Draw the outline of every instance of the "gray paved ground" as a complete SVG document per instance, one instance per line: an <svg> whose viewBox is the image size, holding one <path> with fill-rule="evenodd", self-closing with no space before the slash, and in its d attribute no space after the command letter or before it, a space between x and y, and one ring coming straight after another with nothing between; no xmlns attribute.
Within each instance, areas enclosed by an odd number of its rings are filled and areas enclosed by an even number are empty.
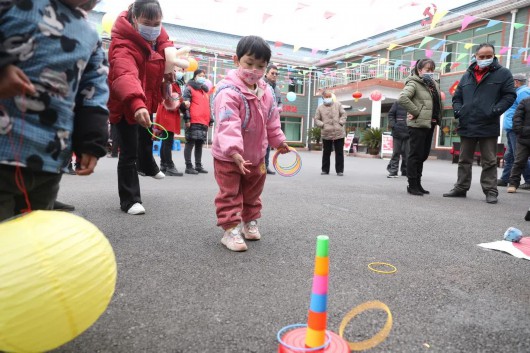
<svg viewBox="0 0 530 353"><path fill-rule="evenodd" d="M77 206L76 213L96 224L111 241L118 263L117 291L106 312L91 328L56 352L277 352L276 332L287 324L305 322L309 305L316 235L330 235L330 258L331 262L328 329L336 332L343 317L353 308L366 301L379 300L387 304L392 312L394 321L389 337L371 352L530 352L530 290L528 286L530 262L477 247L478 243L499 240L510 225L529 232L530 226L523 218L530 203L530 192L523 191L510 195L501 187L499 205L486 204L478 183L479 167L474 167L473 185L467 199L445 199L442 194L450 189L456 178L456 166L447 161L428 161L425 166L424 187L431 191L431 196L417 197L405 193L406 178L386 179L385 160L346 157L345 177L320 175L320 152L301 152L304 170L294 178L268 177L263 197L264 207L260 228L264 239L250 244L246 253L230 253L220 244L221 232L216 226L213 202L217 189L213 174L167 178L160 181L149 178L141 178L142 195L147 214L143 216L129 216L120 211L117 193L116 159L102 158L95 175L87 178L64 175L59 200ZM379 311L369 311L360 315L347 326L345 337L351 341L367 339L383 327L387 315ZM393 275L376 274L366 267L373 260L394 264L399 271ZM174 152L178 168L183 166L182 152ZM212 172L210 153L205 150L206 167Z"/></svg>

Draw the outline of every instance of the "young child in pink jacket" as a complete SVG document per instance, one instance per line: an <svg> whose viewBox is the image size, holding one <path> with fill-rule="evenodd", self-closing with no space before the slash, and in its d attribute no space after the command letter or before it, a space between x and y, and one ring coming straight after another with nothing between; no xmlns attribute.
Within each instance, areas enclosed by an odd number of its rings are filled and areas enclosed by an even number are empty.
<svg viewBox="0 0 530 353"><path fill-rule="evenodd" d="M259 240L261 236L256 221L260 218L262 205L260 197L265 183L266 173L264 158L268 144L283 153L290 151L285 141L285 136L281 129L279 115L273 96L267 84L262 79L265 70L271 58L271 48L262 38L255 36L242 37L237 46L234 61L237 69L230 71L226 78L217 84L213 107L216 123L212 151L214 158L214 174L220 190L215 199L217 225L223 228L224 234L221 243L233 251L244 251L248 249L243 237L248 240ZM243 222L242 229L238 226Z"/></svg>

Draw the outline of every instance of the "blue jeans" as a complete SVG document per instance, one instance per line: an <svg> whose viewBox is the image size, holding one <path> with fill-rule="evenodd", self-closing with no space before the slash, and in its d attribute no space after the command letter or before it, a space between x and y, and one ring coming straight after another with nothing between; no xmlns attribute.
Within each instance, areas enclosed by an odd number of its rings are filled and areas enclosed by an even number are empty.
<svg viewBox="0 0 530 353"><path fill-rule="evenodd" d="M507 146L504 157L504 168L502 174L501 179L507 183L508 183L513 165L516 153L516 144L517 146L516 138L516 134L511 130L506 130L507 140ZM522 174L525 181L525 183L530 183L530 163L527 164Z"/></svg>

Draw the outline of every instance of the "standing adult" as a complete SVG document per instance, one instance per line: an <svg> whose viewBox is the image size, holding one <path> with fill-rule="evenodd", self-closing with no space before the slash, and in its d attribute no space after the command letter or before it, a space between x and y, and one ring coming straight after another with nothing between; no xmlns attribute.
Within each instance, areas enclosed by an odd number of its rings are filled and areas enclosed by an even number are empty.
<svg viewBox="0 0 530 353"><path fill-rule="evenodd" d="M158 0L137 0L118 16L112 30L109 52L110 71L109 76L110 97L108 105L110 112L110 122L116 125L120 138L120 151L118 165L118 187L121 209L131 215L145 214L145 209L142 204L138 174L161 179L165 176L159 169L153 157L151 136L147 129L152 125L152 116L162 99L161 87L165 69L165 48L174 47L161 23L162 10Z"/></svg>
<svg viewBox="0 0 530 353"><path fill-rule="evenodd" d="M184 118L186 130L185 131L186 142L184 150L184 154L186 166L185 173L190 174L209 173L204 168L202 164L202 153L203 145L207 140L208 128L214 124L211 115L209 96L209 89L206 83L206 75L204 70L199 69L194 72L193 77L188 83L183 93L183 98L185 102L189 102L189 107ZM191 154L194 147L195 167L191 161Z"/></svg>
<svg viewBox="0 0 530 353"><path fill-rule="evenodd" d="M530 96L530 88L527 87L526 82L526 76L523 74L515 74L513 77L517 98L510 108L504 113L503 127L506 132L507 142L507 147L504 156L504 166L501 178L497 180L497 186L507 186L508 184L514 161L516 154L516 148L517 144L516 135L513 129L513 117L517 107L522 100ZM525 183L519 186L522 189L530 189L530 163L527 163L522 173Z"/></svg>
<svg viewBox="0 0 530 353"><path fill-rule="evenodd" d="M407 161L408 192L413 195L422 196L429 193L421 184L424 163L428 158L430 151L435 127L440 124L442 111L442 105L439 85L434 79L435 62L431 59L426 58L418 60L412 72L412 75L407 78L405 86L399 97L399 103L408 112L407 119L407 123L409 135L409 151Z"/></svg>
<svg viewBox="0 0 530 353"><path fill-rule="evenodd" d="M276 102L278 112L281 113L283 109L282 102L282 98L280 90L277 84L277 80L279 72L277 66L270 64L267 68L264 80L272 89L273 97ZM267 146L265 157L266 172L270 175L274 175L276 174L271 168L270 170L269 166L270 146Z"/></svg>
<svg viewBox="0 0 530 353"><path fill-rule="evenodd" d="M475 53L476 61L471 64L463 75L452 99L455 118L459 120L457 130L461 138L461 143L458 167L458 180L450 192L443 194L444 197L465 197L471 185L473 157L477 142L480 148L482 169L480 181L487 203L494 204L498 202L497 178L497 163L496 159L497 141L500 131L500 116L512 105L516 98L513 78L511 72L500 65L495 55L494 46L488 42L479 45Z"/></svg>
<svg viewBox="0 0 530 353"><path fill-rule="evenodd" d="M407 176L407 158L409 151L409 134L407 124L407 111L395 100L388 114L389 125L392 132L393 142L393 153L390 161L387 167L388 174L387 178L398 178L399 162L401 156L401 176Z"/></svg>
<svg viewBox="0 0 530 353"><path fill-rule="evenodd" d="M321 128L321 135L323 142L322 170L321 175L328 175L330 170L330 157L332 149L335 148L335 170L338 176L343 176L344 168L344 140L346 135L344 125L347 119L346 113L340 102L333 102L332 91L326 90L322 93L323 103L317 108L314 120L316 125Z"/></svg>

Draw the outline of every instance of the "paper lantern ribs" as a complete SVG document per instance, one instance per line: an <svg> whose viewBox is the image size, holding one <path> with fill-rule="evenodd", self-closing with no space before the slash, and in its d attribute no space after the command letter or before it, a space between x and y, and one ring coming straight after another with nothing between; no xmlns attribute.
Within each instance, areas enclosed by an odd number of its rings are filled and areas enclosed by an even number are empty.
<svg viewBox="0 0 530 353"><path fill-rule="evenodd" d="M287 326L278 332L279 347L277 352L282 353L311 352L334 353L350 352L348 343L336 334L330 331L326 330L327 322L327 311L329 264L329 258L328 254L329 244L329 237L321 234L317 239L314 273L309 312L307 325L300 324ZM283 335L283 333L291 329L291 330Z"/></svg>

